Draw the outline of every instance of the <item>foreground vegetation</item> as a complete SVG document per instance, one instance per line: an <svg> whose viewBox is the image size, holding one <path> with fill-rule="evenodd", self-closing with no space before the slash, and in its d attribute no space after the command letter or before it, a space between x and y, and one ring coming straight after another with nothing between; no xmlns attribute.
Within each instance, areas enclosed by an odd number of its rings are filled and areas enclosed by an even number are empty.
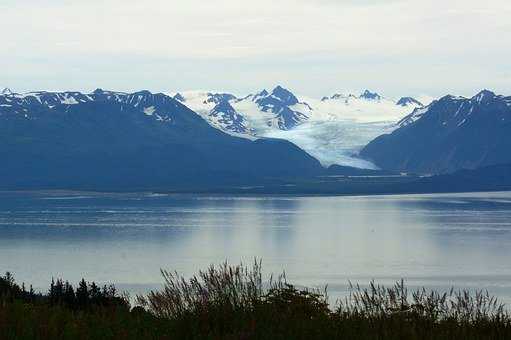
<svg viewBox="0 0 511 340"><path fill-rule="evenodd" d="M16 283L10 273L0 278L0 339L511 339L511 318L496 299L483 292L452 291L443 293L420 290L409 292L401 281L389 289L372 283L367 289L351 285L351 294L331 309L325 291L298 288L287 282L284 276L263 281L260 263L255 263L252 267L223 265L199 272L194 278L186 279L176 273L163 271L164 289L136 297L135 307L131 308L129 296L120 296L113 286L100 287L82 280L76 288L61 280L53 281L47 294L39 294Z"/></svg>

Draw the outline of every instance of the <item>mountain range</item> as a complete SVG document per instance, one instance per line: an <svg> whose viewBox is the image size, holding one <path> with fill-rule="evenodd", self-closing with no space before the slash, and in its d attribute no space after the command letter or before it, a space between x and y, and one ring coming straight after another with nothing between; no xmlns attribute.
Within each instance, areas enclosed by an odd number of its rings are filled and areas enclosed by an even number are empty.
<svg viewBox="0 0 511 340"><path fill-rule="evenodd" d="M470 98L448 95L434 101L426 107L418 108L398 122L399 128L390 133L378 137L372 141L361 151L360 155L370 160L380 167L386 169L400 171L410 171L424 173L445 173L463 169L472 169L502 163L511 163L511 97L500 96L488 90L484 90Z"/></svg>
<svg viewBox="0 0 511 340"><path fill-rule="evenodd" d="M356 157L361 148L374 138L395 128L395 122L422 105L419 101L409 97L405 97L395 101L368 90L363 91L360 95L338 93L318 99L297 96L280 85L270 91L262 90L256 93L238 97L232 94L200 91L190 91L173 94L174 98L198 113L211 125L227 133L245 138L269 137L289 140L319 160L326 166L337 164L375 169L374 164Z"/></svg>
<svg viewBox="0 0 511 340"><path fill-rule="evenodd" d="M404 107L410 112L416 107L423 107L422 103L411 97L403 97L396 101L386 99L377 93L366 90L358 96L351 94L345 95L337 93L331 96L325 96L320 101L310 98L301 100L294 94L281 86L277 86L270 92L265 89L255 94L250 94L239 98L232 94L222 93L191 91L174 94L173 98L181 102L200 114L207 121L212 125L228 133L241 133L255 135L263 133L269 129L290 130L310 120L355 120L367 122L378 121L390 121L403 117L405 112ZM219 113L224 113L225 122L221 124L218 120ZM233 124L233 120L239 120L240 116L244 124ZM363 106L368 106L374 111L367 115L368 108ZM380 117L374 115L375 111ZM336 109L331 108L336 105Z"/></svg>
<svg viewBox="0 0 511 340"><path fill-rule="evenodd" d="M164 94L155 94L145 91L126 93L98 90L88 94L77 92L35 92L24 94L17 94L6 91L0 97L0 158L4 160L0 170L0 188L53 188L108 189L165 188L170 187L253 183L271 178L306 176L316 175L323 170L318 161L293 144L285 140L265 139L250 140L229 135L213 127L194 112L178 101Z"/></svg>
<svg viewBox="0 0 511 340"><path fill-rule="evenodd" d="M0 156L4 163L0 170L0 189L60 188L129 190L163 188L194 190L218 187L247 187L287 182L292 186L298 178L309 182L313 178L364 176L368 177L391 176L404 172L422 175L454 173L463 174L464 169L475 169L502 164L511 164L511 98L485 90L470 98L448 95L425 105L410 96L392 100L367 90L358 95L338 93L318 99L299 97L280 85L270 91L264 90L241 97L226 93L190 91L170 94L142 91L127 93L98 89L90 93L41 91L19 94L6 89L0 94ZM431 184L424 179L421 188L432 187L448 177L439 177ZM401 193L413 187L408 184L416 175L404 180L406 186L399 189ZM314 180L311 190L328 182ZM508 167L496 169L501 177ZM472 172L470 178L490 171ZM364 193L374 190L364 184ZM340 190L339 182L331 187Z"/></svg>

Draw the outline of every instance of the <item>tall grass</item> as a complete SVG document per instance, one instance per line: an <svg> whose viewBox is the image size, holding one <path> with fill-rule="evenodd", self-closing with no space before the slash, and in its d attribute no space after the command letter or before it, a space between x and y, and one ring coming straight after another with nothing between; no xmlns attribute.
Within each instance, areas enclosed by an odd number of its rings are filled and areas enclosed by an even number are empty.
<svg viewBox="0 0 511 340"><path fill-rule="evenodd" d="M163 271L164 289L138 297L138 303L153 315L170 320L182 331L188 329L190 337L211 336L237 336L253 338L348 338L358 339L387 338L431 339L474 338L511 338L511 319L501 303L487 292L454 291L441 292L418 289L410 292L402 280L391 287L384 287L371 282L366 289L350 283L350 294L337 302L334 309L329 308L327 292L314 289L298 288L288 282L283 274L274 281L272 275L266 280L262 280L261 263L256 261L252 266L229 266L226 262L219 267L212 266L207 270L187 279L174 272Z"/></svg>
<svg viewBox="0 0 511 340"><path fill-rule="evenodd" d="M261 270L261 262L255 261L252 267L247 267L242 265L230 266L226 263L218 267L210 266L208 270L200 272L187 280L176 272L160 270L164 281L164 288L160 291L152 291L146 296L137 296L138 304L147 308L158 317L173 318L179 318L186 314L193 313L205 313L218 308L228 309L223 312L243 312L251 310L260 299L263 293L263 286Z"/></svg>
<svg viewBox="0 0 511 340"><path fill-rule="evenodd" d="M137 305L132 309L115 290L101 289L82 280L75 291L73 303L50 297L58 292L62 297L69 293L69 284L59 280L51 286L48 294L36 294L17 285L11 275L0 278L0 339L269 339L511 339L511 317L501 303L487 292L475 292L451 290L447 292L429 291L423 288L409 291L402 280L391 287L384 287L372 282L365 288L350 284L350 294L336 303L334 308L330 308L326 291L296 287L287 281L285 275L263 278L261 262L256 260L251 266L222 264L199 272L190 278L186 278L175 272L162 270L164 288L136 297ZM83 302L83 291L88 291L88 302ZM103 300L95 296L99 292L104 292ZM76 298L79 289L82 298Z"/></svg>
<svg viewBox="0 0 511 340"><path fill-rule="evenodd" d="M340 301L336 312L342 315L356 315L368 318L379 318L399 314L435 321L454 320L465 323L472 323L484 320L496 321L509 319L509 315L504 308L504 304L499 302L497 298L491 295L486 291L477 291L472 293L467 290L456 290L452 289L448 292L427 291L424 287L410 293L406 287L403 280L388 288L371 282L368 288L363 289L358 285L350 284L350 295Z"/></svg>

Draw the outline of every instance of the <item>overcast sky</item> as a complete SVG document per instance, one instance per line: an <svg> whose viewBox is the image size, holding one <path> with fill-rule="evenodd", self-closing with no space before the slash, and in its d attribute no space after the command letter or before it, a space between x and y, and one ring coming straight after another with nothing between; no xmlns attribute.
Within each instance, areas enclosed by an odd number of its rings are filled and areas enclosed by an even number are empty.
<svg viewBox="0 0 511 340"><path fill-rule="evenodd" d="M92 90L97 87L128 91L142 89L165 92L192 89L224 90L242 94L281 84L302 95L321 96L341 91L359 91L367 87L390 97L451 94L471 95L484 87L511 96L511 0L474 1L470 0L419 1L407 0L172 0L143 1L117 0L60 1L56 0L0 0L0 28L2 33L0 55L0 87L7 86L18 92L43 89L56 90Z"/></svg>

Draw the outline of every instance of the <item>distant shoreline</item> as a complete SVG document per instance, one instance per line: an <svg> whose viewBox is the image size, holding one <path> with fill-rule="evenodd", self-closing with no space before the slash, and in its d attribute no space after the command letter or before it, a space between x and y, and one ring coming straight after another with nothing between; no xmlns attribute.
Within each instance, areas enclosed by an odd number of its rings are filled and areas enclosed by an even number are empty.
<svg viewBox="0 0 511 340"><path fill-rule="evenodd" d="M506 189L499 189L456 191L415 192L386 192L364 193L291 193L259 192L225 191L151 191L144 190L138 191L112 191L90 190L58 189L46 190L48 189L32 190L0 190L0 194L39 194L62 195L146 195L146 197L154 196L169 196L173 195L180 196L216 196L221 197L226 195L244 197L250 196L257 197L263 196L280 197L360 197L383 196L425 195L440 195L463 194L496 193L504 193L511 192L511 188Z"/></svg>

